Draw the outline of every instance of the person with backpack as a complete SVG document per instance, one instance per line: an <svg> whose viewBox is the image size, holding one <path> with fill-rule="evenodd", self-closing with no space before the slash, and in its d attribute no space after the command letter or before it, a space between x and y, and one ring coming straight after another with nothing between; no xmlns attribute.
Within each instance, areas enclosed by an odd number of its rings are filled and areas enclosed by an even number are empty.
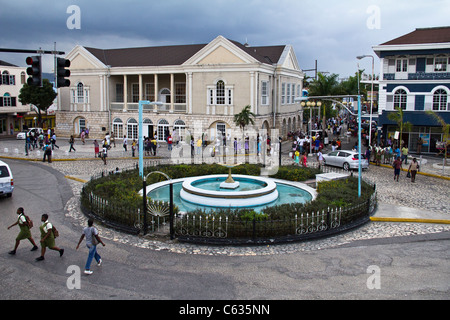
<svg viewBox="0 0 450 320"><path fill-rule="evenodd" d="M8 253L12 255L16 254L16 251L19 245L21 240L28 239L31 243L33 246L31 250L32 251L34 251L38 249L37 245L36 245L34 240L32 237L30 229L33 227L33 223L31 219L29 219L29 217L24 214L24 210L21 206L17 210L18 218L17 222L16 222L7 228L8 230L14 226L19 224L20 231L17 237L16 238L15 246L13 250Z"/></svg>
<svg viewBox="0 0 450 320"><path fill-rule="evenodd" d="M77 251L79 247L84 238L86 238L86 245L89 250L89 252L85 267L84 273L89 275L93 273L93 272L90 268L93 259L95 258L98 266L101 266L102 262L101 256L97 253L97 246L100 242L104 246L106 245L99 236L98 229L93 226L94 220L89 218L88 222L88 226L84 228L81 236L77 245L76 249Z"/></svg>
<svg viewBox="0 0 450 320"><path fill-rule="evenodd" d="M44 145L43 150L44 155L43 157L43 161L44 163L46 158L48 159L48 163L51 163L52 152L52 148L50 144L48 142Z"/></svg>
<svg viewBox="0 0 450 320"><path fill-rule="evenodd" d="M52 250L59 251L60 257L64 254L64 249L61 249L55 245L55 238L59 235L54 226L49 222L47 214L43 214L41 218L42 224L40 227L41 237L41 256L35 259L37 261L41 261L45 259L44 257L47 247Z"/></svg>

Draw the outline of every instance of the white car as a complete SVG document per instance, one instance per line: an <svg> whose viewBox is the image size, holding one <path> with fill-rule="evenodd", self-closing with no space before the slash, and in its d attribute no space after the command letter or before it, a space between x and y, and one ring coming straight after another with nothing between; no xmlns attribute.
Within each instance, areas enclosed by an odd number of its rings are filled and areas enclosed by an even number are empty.
<svg viewBox="0 0 450 320"><path fill-rule="evenodd" d="M8 165L4 162L0 160L0 196L6 195L7 197L11 197L14 189L14 185L12 172Z"/></svg>
<svg viewBox="0 0 450 320"><path fill-rule="evenodd" d="M32 132L30 131L34 131L37 137L42 131L43 133L43 129L41 128L30 128L27 130L23 131L19 133L18 133L16 138L20 140L24 140L26 139L26 135L28 135Z"/></svg>
<svg viewBox="0 0 450 320"><path fill-rule="evenodd" d="M359 164L358 153L353 151L343 150L336 150L323 155L324 160L324 164L343 168L345 170L354 169L358 169ZM363 154L361 160L361 168L366 170L369 166L369 163Z"/></svg>

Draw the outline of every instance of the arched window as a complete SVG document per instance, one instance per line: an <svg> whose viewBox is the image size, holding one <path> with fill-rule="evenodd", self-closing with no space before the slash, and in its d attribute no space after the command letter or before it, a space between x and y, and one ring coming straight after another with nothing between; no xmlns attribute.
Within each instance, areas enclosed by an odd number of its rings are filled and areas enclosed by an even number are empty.
<svg viewBox="0 0 450 320"><path fill-rule="evenodd" d="M133 139L138 139L138 123L134 118L130 118L127 122L127 138L132 140Z"/></svg>
<svg viewBox="0 0 450 320"><path fill-rule="evenodd" d="M399 89L394 92L394 108L399 108L403 110L406 110L407 104L407 92L403 89Z"/></svg>
<svg viewBox="0 0 450 320"><path fill-rule="evenodd" d="M9 85L10 83L10 77L9 72L5 70L5 71L2 72L2 82L0 82L4 85Z"/></svg>
<svg viewBox="0 0 450 320"><path fill-rule="evenodd" d="M435 91L433 95L433 110L438 111L446 111L447 109L447 92L443 89L439 89Z"/></svg>
<svg viewBox="0 0 450 320"><path fill-rule="evenodd" d="M115 118L113 121L113 129L114 137L121 138L123 137L123 121L119 118Z"/></svg>
<svg viewBox="0 0 450 320"><path fill-rule="evenodd" d="M158 121L157 132L157 137L158 141L164 141L166 140L169 129L169 124L167 120L166 119L162 119Z"/></svg>
<svg viewBox="0 0 450 320"><path fill-rule="evenodd" d="M179 137L179 141L184 141L185 135L185 127L186 129L185 123L183 120L179 119L175 121L173 128L174 132L176 131L176 135Z"/></svg>
<svg viewBox="0 0 450 320"><path fill-rule="evenodd" d="M11 97L9 93L5 93L3 96L3 105L1 106L8 107L12 106L12 101Z"/></svg>
<svg viewBox="0 0 450 320"><path fill-rule="evenodd" d="M82 84L81 82L77 84L77 102L80 103L84 103L84 87L83 82Z"/></svg>
<svg viewBox="0 0 450 320"><path fill-rule="evenodd" d="M225 104L225 85L223 81L221 80L217 82L216 87L216 104Z"/></svg>
<svg viewBox="0 0 450 320"><path fill-rule="evenodd" d="M214 85L210 85L207 87L208 105L233 105L233 94L234 86L226 83L224 80L217 80Z"/></svg>

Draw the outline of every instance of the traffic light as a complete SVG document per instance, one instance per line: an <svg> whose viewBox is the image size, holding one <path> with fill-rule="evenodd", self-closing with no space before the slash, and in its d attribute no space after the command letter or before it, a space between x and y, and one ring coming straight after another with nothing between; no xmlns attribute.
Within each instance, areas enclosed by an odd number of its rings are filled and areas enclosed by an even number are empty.
<svg viewBox="0 0 450 320"><path fill-rule="evenodd" d="M26 63L31 66L27 68L27 74L31 76L27 79L27 84L31 86L42 86L42 72L41 57L39 56L34 56L30 57L26 57Z"/></svg>
<svg viewBox="0 0 450 320"><path fill-rule="evenodd" d="M58 88L62 87L66 87L70 86L70 80L65 78L70 76L70 70L66 69L66 68L70 67L70 60L69 60L62 58L57 58L57 61L56 65L57 71L56 73L57 77L56 82L57 80L57 86Z"/></svg>

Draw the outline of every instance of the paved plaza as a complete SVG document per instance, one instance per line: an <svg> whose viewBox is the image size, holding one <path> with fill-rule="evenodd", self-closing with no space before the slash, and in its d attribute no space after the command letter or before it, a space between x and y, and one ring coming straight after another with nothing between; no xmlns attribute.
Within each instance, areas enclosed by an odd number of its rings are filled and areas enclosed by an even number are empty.
<svg viewBox="0 0 450 320"><path fill-rule="evenodd" d="M364 178L376 183L379 205L374 217L384 221L372 221L355 230L336 236L318 240L271 246L230 247L207 246L179 243L163 237L156 237L151 234L145 237L124 234L111 229L102 228L101 232L106 239L143 248L181 253L236 256L278 254L302 251L316 250L346 245L359 240L375 239L435 233L450 231L450 200L448 191L450 186L450 168L442 168L442 158L424 157L427 161L421 167L422 174L418 174L415 184L406 178L406 172L401 172L400 182L393 181L393 169L389 166L380 166L370 165L370 169L362 173ZM79 209L79 193L84 181L104 170L108 171L119 170L136 166L138 159L131 157L131 150L125 151L120 143L110 149L106 166L101 159L94 157L93 140L87 140L84 146L78 140L74 147L77 151L68 153L69 145L67 139L58 139L57 144L61 147L54 150L52 163L42 163L42 152L38 150L30 151L28 156L25 156L24 140L0 139L0 158L24 159L39 162L63 173L69 181L75 194L66 204L66 215L72 219L76 225L83 226L87 220ZM156 157L146 157L146 161L156 160L167 162L169 155L166 144L162 143L158 149ZM288 155L290 143L283 143L282 163L287 164L293 163ZM308 163L315 163L315 157L308 157ZM441 223L426 223L430 221L441 221Z"/></svg>

